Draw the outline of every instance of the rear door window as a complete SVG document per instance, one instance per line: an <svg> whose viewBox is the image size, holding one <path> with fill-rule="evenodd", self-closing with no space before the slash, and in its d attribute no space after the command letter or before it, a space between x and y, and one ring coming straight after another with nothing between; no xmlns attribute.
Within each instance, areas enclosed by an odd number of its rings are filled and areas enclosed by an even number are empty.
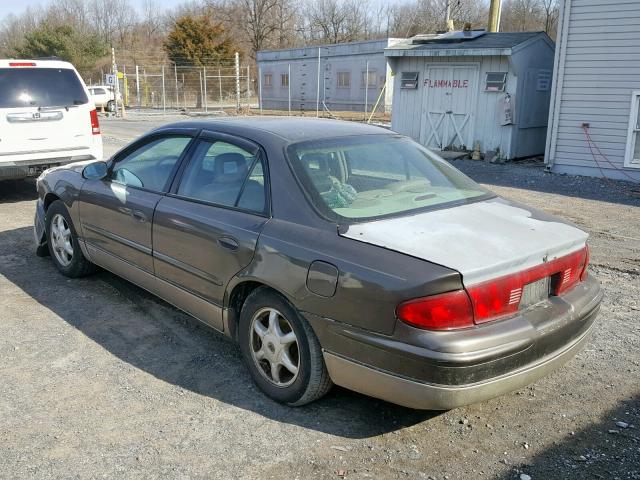
<svg viewBox="0 0 640 480"><path fill-rule="evenodd" d="M82 105L88 103L88 98L77 74L72 69L48 68L0 68L0 108L43 107L71 106Z"/></svg>
<svg viewBox="0 0 640 480"><path fill-rule="evenodd" d="M235 145L222 141L201 141L195 150L191 160L185 171L177 192L181 196L218 205L238 208L258 213L263 213L266 205L265 182L261 158Z"/></svg>

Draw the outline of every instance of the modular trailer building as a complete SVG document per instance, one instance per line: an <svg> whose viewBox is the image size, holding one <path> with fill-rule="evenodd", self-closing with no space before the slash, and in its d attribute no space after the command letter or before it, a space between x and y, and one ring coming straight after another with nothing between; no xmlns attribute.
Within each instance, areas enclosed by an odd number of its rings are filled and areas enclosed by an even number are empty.
<svg viewBox="0 0 640 480"><path fill-rule="evenodd" d="M378 102L376 111L380 112L389 111L391 103L393 79L389 74L384 52L385 48L395 43L398 39L386 39L278 50L257 52L257 62L259 70L259 94L262 109L288 110L290 105L292 110L313 111L317 108L338 111L371 111Z"/></svg>
<svg viewBox="0 0 640 480"><path fill-rule="evenodd" d="M392 130L408 135L433 150L472 150L478 141L481 153L492 151L501 158L508 159L544 154L554 54L554 43L545 32L491 33L481 30L417 36L386 48L385 54L395 79L393 89Z"/></svg>
<svg viewBox="0 0 640 480"><path fill-rule="evenodd" d="M560 3L560 14L548 138L545 160L549 169L554 172L595 176L640 182L640 0L567 0Z"/></svg>

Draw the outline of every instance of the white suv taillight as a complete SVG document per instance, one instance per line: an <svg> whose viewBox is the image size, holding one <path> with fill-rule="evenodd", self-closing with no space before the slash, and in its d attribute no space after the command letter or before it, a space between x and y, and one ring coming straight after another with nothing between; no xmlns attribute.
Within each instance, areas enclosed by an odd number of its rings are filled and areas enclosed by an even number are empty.
<svg viewBox="0 0 640 480"><path fill-rule="evenodd" d="M96 108L90 112L90 117L92 132L93 135L98 135L102 132L100 132L100 127Z"/></svg>

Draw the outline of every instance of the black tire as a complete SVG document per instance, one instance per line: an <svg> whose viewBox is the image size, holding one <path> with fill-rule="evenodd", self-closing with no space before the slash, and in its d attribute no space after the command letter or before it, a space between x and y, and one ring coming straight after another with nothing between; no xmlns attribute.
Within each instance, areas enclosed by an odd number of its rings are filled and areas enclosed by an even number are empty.
<svg viewBox="0 0 640 480"><path fill-rule="evenodd" d="M106 107L107 111L111 113L114 112L115 112L116 108L115 107L115 103L113 100L109 100L111 101L108 101Z"/></svg>
<svg viewBox="0 0 640 480"><path fill-rule="evenodd" d="M292 406L301 406L317 400L326 394L333 386L325 365L320 344L312 329L308 323L284 297L271 289L266 287L260 287L252 292L245 301L241 311L238 334L240 348L245 362L256 385L269 397L279 402ZM298 374L294 381L288 386L277 386L265 377L261 371L252 354L253 345L252 328L252 323L254 316L267 307L279 311L291 327L295 334L297 343L296 347L299 364Z"/></svg>
<svg viewBox="0 0 640 480"><path fill-rule="evenodd" d="M57 269L64 275L71 278L76 278L85 276L95 272L98 268L86 259L80 247L76 231L65 204L61 201L57 200L50 205L47 211L45 220L47 245L52 259ZM70 262L66 265L61 262L55 252L52 240L52 223L58 214L63 217L70 231L70 241L73 252Z"/></svg>

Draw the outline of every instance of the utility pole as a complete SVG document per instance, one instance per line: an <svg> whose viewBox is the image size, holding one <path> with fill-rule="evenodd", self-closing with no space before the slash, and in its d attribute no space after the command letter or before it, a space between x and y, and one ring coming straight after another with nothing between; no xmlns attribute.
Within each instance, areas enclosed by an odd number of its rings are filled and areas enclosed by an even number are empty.
<svg viewBox="0 0 640 480"><path fill-rule="evenodd" d="M488 32L499 32L500 28L501 4L501 0L490 0L489 20L488 27Z"/></svg>
<svg viewBox="0 0 640 480"><path fill-rule="evenodd" d="M241 99L240 92L240 74L239 53L235 51L235 69L236 91L236 108L237 112L240 112L240 103Z"/></svg>
<svg viewBox="0 0 640 480"><path fill-rule="evenodd" d="M115 57L115 49L112 45L111 51L112 61L112 73L115 78L114 93L114 104L116 107L116 114L118 109L118 99L120 95L118 72ZM120 101L121 109L121 114L124 119L125 116L124 103Z"/></svg>

